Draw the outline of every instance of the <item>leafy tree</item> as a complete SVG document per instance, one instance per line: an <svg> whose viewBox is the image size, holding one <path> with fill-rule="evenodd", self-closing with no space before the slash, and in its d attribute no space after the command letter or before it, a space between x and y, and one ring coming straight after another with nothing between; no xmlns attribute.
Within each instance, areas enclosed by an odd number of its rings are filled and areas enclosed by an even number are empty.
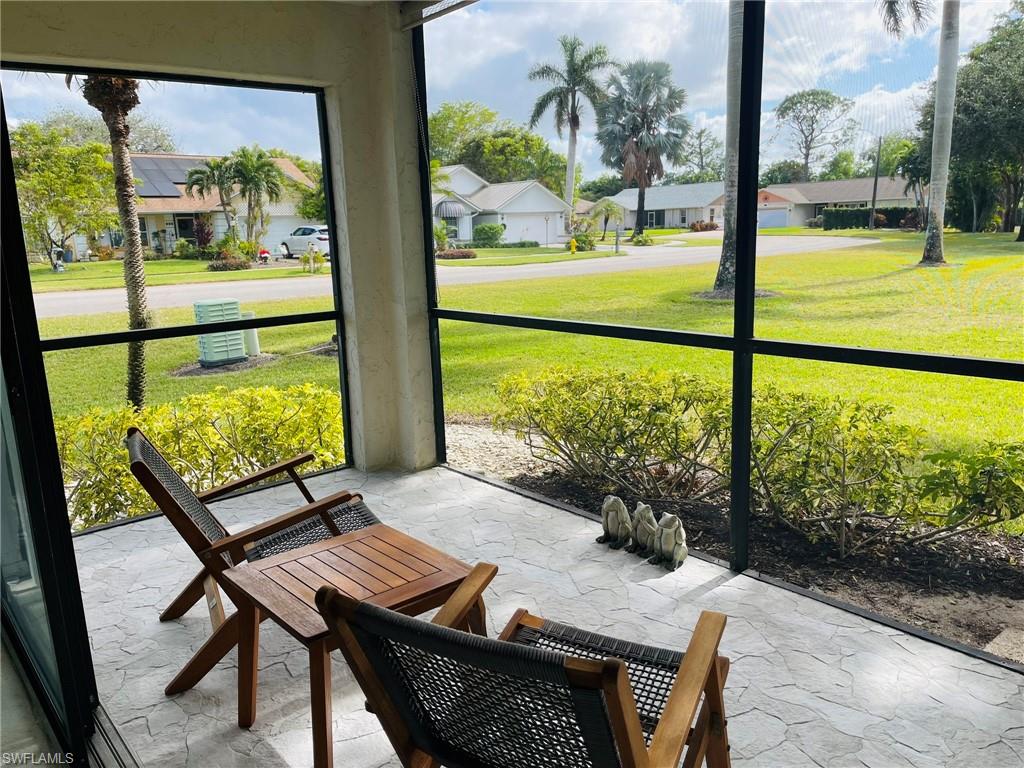
<svg viewBox="0 0 1024 768"><path fill-rule="evenodd" d="M850 150L840 150L830 160L822 171L818 176L818 180L834 180L854 178L859 175L854 153Z"/></svg>
<svg viewBox="0 0 1024 768"><path fill-rule="evenodd" d="M681 164L683 139L691 127L683 112L687 98L685 90L672 82L670 64L660 61L636 60L622 65L609 77L607 98L599 105L597 139L602 148L602 163L621 170L624 182L637 182L638 200L633 236L643 233L645 221L645 190L664 175L666 164Z"/></svg>
<svg viewBox="0 0 1024 768"><path fill-rule="evenodd" d="M239 147L229 158L234 182L246 203L245 220L245 228L246 240L257 248L266 231L269 223L269 214L265 208L265 202L279 202L284 188L284 175L269 153L256 145L252 147Z"/></svg>
<svg viewBox="0 0 1024 768"><path fill-rule="evenodd" d="M230 158L214 158L203 161L200 166L190 169L186 178L185 191L187 196L192 197L197 193L201 196L206 197L216 191L228 231L232 231L235 226L234 218L235 212L230 200L234 182L234 169Z"/></svg>
<svg viewBox="0 0 1024 768"><path fill-rule="evenodd" d="M34 123L26 123L11 132L12 154L23 228L33 246L53 260L53 248L68 248L70 239L77 234L90 235L117 224L116 204L114 196L113 167L107 159L109 145L93 142L78 146L70 144L68 129L44 128Z"/></svg>
<svg viewBox="0 0 1024 768"><path fill-rule="evenodd" d="M721 179L724 172L725 158L723 142L711 132L707 127L698 130L689 132L683 140L683 159L682 163L685 169L682 174L673 175L689 178L689 181L681 181L675 183L695 183L703 181L712 181Z"/></svg>
<svg viewBox="0 0 1024 768"><path fill-rule="evenodd" d="M453 193L450 187L450 176L442 171L440 161L436 159L431 159L429 169L431 193L438 194L449 195Z"/></svg>
<svg viewBox="0 0 1024 768"><path fill-rule="evenodd" d="M991 186L1002 210L1002 231L1012 233L1018 221L1021 199L1024 194L1024 95L1020 88L1007 88L1007 83L1024 81L1024 2L1018 0L1014 11L1001 17L987 40L972 49L958 75L953 127L951 183L964 189L971 200L973 230L981 207L983 219L986 200L990 195L985 186Z"/></svg>
<svg viewBox="0 0 1024 768"><path fill-rule="evenodd" d="M106 145L109 141L109 135L106 124L100 116L65 108L51 111L39 123L44 130L52 129L67 131L67 141L72 144L78 146L96 142ZM136 113L128 121L132 138L132 151L139 153L172 153L176 151L176 142L169 128L152 117L143 113Z"/></svg>
<svg viewBox="0 0 1024 768"><path fill-rule="evenodd" d="M492 132L506 125L499 124L498 113L475 101L444 102L428 118L428 127L431 158L438 160L442 166L457 163L464 145L471 140Z"/></svg>
<svg viewBox="0 0 1024 768"><path fill-rule="evenodd" d="M882 137L880 153L879 176L896 177L896 166L899 159L916 140L913 136L902 133L890 133ZM862 153L861 160L865 167L870 166L873 173L875 148Z"/></svg>
<svg viewBox="0 0 1024 768"><path fill-rule="evenodd" d="M129 321L129 328L135 330L150 327L151 321L147 306L145 276L135 182L130 153L130 127L127 116L139 103L137 79L110 76L90 75L83 79L81 89L85 100L100 113L108 131L114 174L114 183L117 209L124 238L124 256L123 265ZM127 357L126 400L137 410L144 406L146 382L145 345L140 341L128 342ZM67 75L66 82L70 89L74 75Z"/></svg>
<svg viewBox="0 0 1024 768"><path fill-rule="evenodd" d="M826 153L839 150L844 144L848 144L856 127L856 123L848 117L854 101L839 96L825 89L810 89L791 94L782 100L775 110L775 117L781 131L787 131L790 135L793 146L802 162L801 182L811 180L811 165L819 162Z"/></svg>
<svg viewBox="0 0 1024 768"><path fill-rule="evenodd" d="M327 219L327 210L323 180L323 170L320 162L309 160L286 150L276 148L272 148L266 151L271 157L289 159L295 164L297 168L313 182L313 186L309 187L285 177L284 182L299 198L296 208L298 215L307 220L325 223Z"/></svg>
<svg viewBox="0 0 1024 768"><path fill-rule="evenodd" d="M471 139L464 144L457 158L457 163L463 164L491 183L536 179L555 194L560 195L566 171L566 158L553 151L542 137L522 127L507 127Z"/></svg>
<svg viewBox="0 0 1024 768"><path fill-rule="evenodd" d="M567 126L569 136L563 200L572 207L575 199L575 176L577 135L580 127L584 100L589 101L592 106L599 103L604 95L598 80L598 75L612 64L605 46L599 44L586 49L579 37L564 35L559 38L564 63L561 69L556 65L540 64L529 70L529 79L549 82L554 85L538 97L534 105L529 124L530 129L535 128L546 111L553 108L556 131L560 139Z"/></svg>
<svg viewBox="0 0 1024 768"><path fill-rule="evenodd" d="M586 200L597 201L604 197L612 197L627 187L620 173L605 173L591 180L581 183L578 188L578 197Z"/></svg>
<svg viewBox="0 0 1024 768"><path fill-rule="evenodd" d="M601 241L606 240L608 225L611 223L618 225L624 224L624 212L621 206L610 200L606 199L602 199L595 204L589 213L589 217L595 224L600 223L602 230Z"/></svg>
<svg viewBox="0 0 1024 768"><path fill-rule="evenodd" d="M926 201L924 191L929 179L930 167L927 151L921 142L911 141L902 147L899 154L895 156L893 171L889 178L901 177L905 180L904 193L909 191L913 193L918 210L919 222L923 223L925 219L925 205Z"/></svg>
<svg viewBox="0 0 1024 768"><path fill-rule="evenodd" d="M803 181L804 166L801 162L794 160L782 160L771 164L762 172L759 178L759 187L763 188L774 184L788 184Z"/></svg>

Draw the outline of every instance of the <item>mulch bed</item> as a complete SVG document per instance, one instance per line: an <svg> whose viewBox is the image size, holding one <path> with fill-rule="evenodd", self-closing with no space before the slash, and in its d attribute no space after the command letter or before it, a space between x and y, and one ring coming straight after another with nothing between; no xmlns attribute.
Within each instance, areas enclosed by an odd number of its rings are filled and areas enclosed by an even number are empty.
<svg viewBox="0 0 1024 768"><path fill-rule="evenodd" d="M279 355L263 353L259 355L249 357L245 360L225 365L210 367L204 367L198 362L189 363L170 372L169 376L182 377L200 376L247 370L268 364L278 359Z"/></svg>
<svg viewBox="0 0 1024 768"><path fill-rule="evenodd" d="M840 560L832 544L811 541L789 528L762 517L751 518L750 545L751 567L763 574L849 602L952 640L982 648L1009 626L1024 630L1024 537L1005 534L967 534L930 545L908 545L894 541ZM667 511L679 515L686 529L688 547L727 561L730 554L727 506L659 500L649 501L657 516ZM551 471L541 475L522 475L508 480L511 484L589 511L599 511L606 490L585 487ZM621 493L631 510L639 499Z"/></svg>

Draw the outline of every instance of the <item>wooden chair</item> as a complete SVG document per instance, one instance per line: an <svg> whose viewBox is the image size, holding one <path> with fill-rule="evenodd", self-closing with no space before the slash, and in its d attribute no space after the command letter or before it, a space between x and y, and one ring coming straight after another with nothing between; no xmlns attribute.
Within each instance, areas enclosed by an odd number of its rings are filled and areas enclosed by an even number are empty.
<svg viewBox="0 0 1024 768"><path fill-rule="evenodd" d="M340 645L358 681L405 768L433 768L440 765L461 768L667 768L698 766L705 760L710 768L731 766L722 693L730 662L717 651L727 618L721 613L702 612L685 654L619 640L534 617L523 610L517 611L496 641L450 628L461 623L477 595L470 589L453 594L430 624L352 599L327 586L318 591L315 602ZM486 584L486 564L480 564L467 581Z"/></svg>
<svg viewBox="0 0 1024 768"><path fill-rule="evenodd" d="M222 587L234 603L241 598L218 577L223 570L241 562L257 560L380 522L359 496L344 490L315 501L295 469L314 456L306 453L201 493L195 493L138 428L129 428L126 440L132 473L203 564L201 570L161 614L160 621L167 621L180 617L205 595L214 633L164 691L169 695L191 688L239 641L238 612L226 618L221 593ZM309 503L232 536L206 506L207 502L286 472ZM215 546L217 553L208 551Z"/></svg>

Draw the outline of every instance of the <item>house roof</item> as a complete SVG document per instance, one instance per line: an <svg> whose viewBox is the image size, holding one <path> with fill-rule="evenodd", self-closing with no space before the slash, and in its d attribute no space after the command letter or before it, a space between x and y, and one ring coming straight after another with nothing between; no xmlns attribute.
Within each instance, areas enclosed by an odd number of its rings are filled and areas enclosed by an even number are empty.
<svg viewBox="0 0 1024 768"><path fill-rule="evenodd" d="M132 153L133 172L137 180L136 191L139 196L138 207L139 213L203 212L217 210L219 206L219 197L216 191L206 196L196 193L190 198L185 191L185 183L190 170L217 156L152 153ZM289 158L273 158L274 163L280 168L285 177L303 186L312 187L313 183ZM236 194L236 190L232 190L232 196Z"/></svg>
<svg viewBox="0 0 1024 768"><path fill-rule="evenodd" d="M724 182L720 181L692 184L655 186L647 188L645 196L645 206L647 210L684 208L699 208L707 206L724 193ZM633 211L637 209L638 188L624 189L610 199L628 210Z"/></svg>
<svg viewBox="0 0 1024 768"><path fill-rule="evenodd" d="M537 181L533 180L520 181L489 184L465 198L484 211L499 211L506 205L532 187L536 186L551 198L555 205L563 209L568 209L569 206Z"/></svg>
<svg viewBox="0 0 1024 768"><path fill-rule="evenodd" d="M817 204L863 202L871 200L874 177L868 177L839 180L770 185L766 189L795 203L813 203ZM878 179L877 200L912 200L912 196L904 192L906 181L901 177L891 178L882 175Z"/></svg>
<svg viewBox="0 0 1024 768"><path fill-rule="evenodd" d="M577 215L586 215L591 211L596 204L595 202L583 199L578 199L574 205L574 210Z"/></svg>

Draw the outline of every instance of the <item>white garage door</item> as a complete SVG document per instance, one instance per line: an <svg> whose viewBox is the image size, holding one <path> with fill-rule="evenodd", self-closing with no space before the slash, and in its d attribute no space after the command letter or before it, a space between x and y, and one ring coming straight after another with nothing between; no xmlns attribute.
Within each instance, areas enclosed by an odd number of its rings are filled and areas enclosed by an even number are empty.
<svg viewBox="0 0 1024 768"><path fill-rule="evenodd" d="M758 228L761 229L786 227L788 222L788 212L784 209L776 210L758 210Z"/></svg>
<svg viewBox="0 0 1024 768"><path fill-rule="evenodd" d="M323 226L313 222L309 222L297 216L279 215L272 215L267 234L263 240L263 244L273 253L277 253L283 240L293 231L300 226Z"/></svg>

